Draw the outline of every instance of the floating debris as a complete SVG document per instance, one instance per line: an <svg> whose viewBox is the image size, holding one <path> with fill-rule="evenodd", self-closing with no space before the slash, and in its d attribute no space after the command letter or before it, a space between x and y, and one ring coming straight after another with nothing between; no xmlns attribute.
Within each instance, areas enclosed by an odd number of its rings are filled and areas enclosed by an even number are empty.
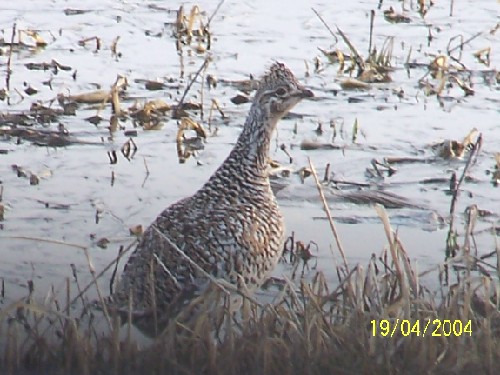
<svg viewBox="0 0 500 375"><path fill-rule="evenodd" d="M118 52L117 49L118 41L120 40L120 36L118 36L114 38L111 44L110 48L112 56L117 58L121 57L121 52Z"/></svg>
<svg viewBox="0 0 500 375"><path fill-rule="evenodd" d="M7 89L3 88L1 89L0 90L0 100L3 101L9 96L8 93Z"/></svg>
<svg viewBox="0 0 500 375"><path fill-rule="evenodd" d="M346 60L351 60L351 58L349 55L345 55L341 50L337 49L330 51L318 47L318 48L328 60L331 64L336 64L336 63L340 64L341 68L338 69L343 71L343 67ZM318 68L315 69L318 70Z"/></svg>
<svg viewBox="0 0 500 375"><path fill-rule="evenodd" d="M368 178L384 178L384 176L391 177L397 172L397 168L393 167L386 158L381 162L376 159L371 159L371 168L367 168L365 172Z"/></svg>
<svg viewBox="0 0 500 375"><path fill-rule="evenodd" d="M209 73L206 77L207 87L208 85L209 90L211 89L215 89L217 86L217 79L214 75L210 74Z"/></svg>
<svg viewBox="0 0 500 375"><path fill-rule="evenodd" d="M41 70L45 71L48 70L52 70L54 74L57 74L59 70L68 71L72 70L73 69L69 66L63 65L59 63L55 60L54 59L49 63L44 63L46 62L38 63L26 63L25 66L28 70Z"/></svg>
<svg viewBox="0 0 500 375"><path fill-rule="evenodd" d="M96 246L97 246L103 249L106 249L108 244L110 243L109 239L105 238L107 237L102 237L96 242Z"/></svg>
<svg viewBox="0 0 500 375"><path fill-rule="evenodd" d="M104 119L101 116L95 115L96 116L92 116L85 118L85 121L87 121L95 125L97 125Z"/></svg>
<svg viewBox="0 0 500 375"><path fill-rule="evenodd" d="M294 169L288 166L283 166L278 162L274 160L270 160L269 164L270 168L269 174L270 178L276 178L283 177L285 178L290 177L291 174L295 172Z"/></svg>
<svg viewBox="0 0 500 375"><path fill-rule="evenodd" d="M299 169L297 173L298 173L300 179L302 184L304 183L306 178L310 176L311 176L312 172L311 172L310 168L306 167L303 167Z"/></svg>
<svg viewBox="0 0 500 375"><path fill-rule="evenodd" d="M38 123L43 124L52 123L58 121L59 117L60 116L65 114L63 110L46 107L38 103L33 103L28 111L6 113L4 114L0 113L0 126L8 126L6 127L0 128L0 134L7 135L15 135L10 132L16 132L15 127L18 126L33 126Z"/></svg>
<svg viewBox="0 0 500 375"><path fill-rule="evenodd" d="M108 155L110 162L111 165L117 164L118 163L118 159L117 155L116 150L110 150L112 151L108 151L107 155Z"/></svg>
<svg viewBox="0 0 500 375"><path fill-rule="evenodd" d="M434 1L432 0L430 0L428 6L426 6L426 0L418 0L418 13L422 16L420 17L425 17L428 12L433 5L434 5Z"/></svg>
<svg viewBox="0 0 500 375"><path fill-rule="evenodd" d="M493 171L488 171L488 173L491 173L491 179L493 186L498 187L500 184L500 152L496 152L494 156L495 160L495 165L492 170Z"/></svg>
<svg viewBox="0 0 500 375"><path fill-rule="evenodd" d="M201 103L197 102L187 101L189 102L184 102L179 106L172 106L172 110L182 110L186 111L193 110L200 110L202 107Z"/></svg>
<svg viewBox="0 0 500 375"><path fill-rule="evenodd" d="M110 92L112 108L112 113L117 117L124 115L124 113L121 108L120 103L120 94L125 90L128 85L128 82L126 78L120 75L118 75L114 83L111 87L111 92Z"/></svg>
<svg viewBox="0 0 500 375"><path fill-rule="evenodd" d="M237 80L229 80L221 78L218 82L219 82L224 85L227 85L233 87L238 90L249 94L258 88L258 82L260 82L252 77L251 75L249 79Z"/></svg>
<svg viewBox="0 0 500 375"><path fill-rule="evenodd" d="M161 120L165 117L167 112L171 110L171 106L162 100L157 98L156 100L148 101L141 107L136 103L135 105L129 108L129 114L134 120L134 124L137 124L141 126L146 130L155 130L161 128Z"/></svg>
<svg viewBox="0 0 500 375"><path fill-rule="evenodd" d="M462 89L465 95L466 96L470 96L474 95L475 91L471 88L470 84L468 84L456 76L451 76L449 79L450 83L452 81L456 82L458 86Z"/></svg>
<svg viewBox="0 0 500 375"><path fill-rule="evenodd" d="M164 83L159 81L153 81L149 80L145 82L145 86L146 90L155 91L159 90L163 90L166 87Z"/></svg>
<svg viewBox="0 0 500 375"><path fill-rule="evenodd" d="M379 204L387 208L403 208L428 209L430 208L420 203L416 203L406 198L394 193L384 190L374 190L364 189L366 190L348 191L333 191L331 195L346 201L357 204Z"/></svg>
<svg viewBox="0 0 500 375"><path fill-rule="evenodd" d="M177 152L179 163L183 164L195 152L204 148L203 141L207 138L207 134L205 130L202 125L188 117L182 117L180 122L179 127L176 138ZM196 133L196 137L186 138L184 134L189 130L194 130Z"/></svg>
<svg viewBox="0 0 500 375"><path fill-rule="evenodd" d="M15 41L16 31L17 26L14 22L12 33L11 41L9 42L5 41L1 36L0 39L0 47L8 47L10 51L30 50L35 51L46 46L48 44L45 40L40 34L40 30L34 30L26 29L28 30L19 29L17 35L19 40ZM34 41L34 44L26 43L23 39L24 35L30 38ZM0 55L4 55L4 51L0 50Z"/></svg>
<svg viewBox="0 0 500 375"><path fill-rule="evenodd" d="M26 140L38 146L57 147L63 147L75 144L84 144L91 145L102 144L99 142L92 142L79 139L70 135L66 128L62 126L57 130L35 129L30 125L17 124L7 127L0 128L0 136L14 137L18 137L18 144L20 139Z"/></svg>
<svg viewBox="0 0 500 375"><path fill-rule="evenodd" d="M388 74L392 70L391 63L394 37L387 37L379 54L375 49L372 50L368 59L364 60L358 50L341 29L338 26L336 30L350 50L350 56L337 49L331 52L318 48L327 57L330 62L339 64L339 74L349 73L350 74L356 73L356 78L349 77L341 81L342 88L346 90L353 89L360 89L365 90L370 88L369 83L385 83L393 81ZM346 68L344 67L346 59L350 61L351 65ZM329 27L325 24L331 33L333 33ZM321 18L322 22L325 21Z"/></svg>
<svg viewBox="0 0 500 375"><path fill-rule="evenodd" d="M32 173L30 175L30 185L39 185L40 181L40 179L36 174Z"/></svg>
<svg viewBox="0 0 500 375"><path fill-rule="evenodd" d="M135 155L138 150L138 148L136 144L132 138L130 138L122 145L121 150L122 154L126 159L130 161Z"/></svg>
<svg viewBox="0 0 500 375"><path fill-rule="evenodd" d="M86 92L78 94L65 96L66 95L60 94L58 95L58 99L60 103L65 103L65 101L70 101L81 104L96 104L107 103L111 98L111 94L109 90L93 90L95 91Z"/></svg>
<svg viewBox="0 0 500 375"><path fill-rule="evenodd" d="M26 88L24 90L25 93L30 96L34 95L38 93L38 90L29 84L26 84Z"/></svg>
<svg viewBox="0 0 500 375"><path fill-rule="evenodd" d="M208 26L210 21L205 18L205 13L201 11L198 5L194 5L191 9L188 16L185 15L183 5L181 5L178 10L175 25L175 30L174 34L177 42L177 49L181 51L182 45L191 46L195 52L201 54L211 49L211 34Z"/></svg>
<svg viewBox="0 0 500 375"><path fill-rule="evenodd" d="M22 40L23 35L30 37L34 40L37 47L44 47L48 44L47 43L39 33L39 31L33 30L19 30L19 42L23 44L25 43Z"/></svg>
<svg viewBox="0 0 500 375"><path fill-rule="evenodd" d="M429 65L429 69L434 78L438 77L438 73L442 73L447 72L449 68L448 57L444 55L438 55Z"/></svg>
<svg viewBox="0 0 500 375"><path fill-rule="evenodd" d="M491 47L487 47L479 50L472 55L477 59L477 61L483 64L488 67L489 67L491 62L490 58L491 52Z"/></svg>
<svg viewBox="0 0 500 375"><path fill-rule="evenodd" d="M84 47L90 42L95 42L95 51L99 51L101 48L101 40L99 37L95 36L87 38L85 38L79 41L78 40L78 45Z"/></svg>
<svg viewBox="0 0 500 375"><path fill-rule="evenodd" d="M137 137L138 135L138 134L137 130L126 130L125 132L124 130L124 135L128 137Z"/></svg>
<svg viewBox="0 0 500 375"><path fill-rule="evenodd" d="M129 228L129 230L130 234L137 237L141 237L143 235L144 231L143 226L139 224L139 225L134 226Z"/></svg>
<svg viewBox="0 0 500 375"><path fill-rule="evenodd" d="M238 105L250 102L250 98L247 96L241 94L237 94L237 95L231 98L230 101L235 104Z"/></svg>
<svg viewBox="0 0 500 375"><path fill-rule="evenodd" d="M288 262L293 265L291 279L294 280L296 276L297 271L300 264L302 264L301 278L303 278L306 270L310 271L309 263L312 259L316 259L316 262L312 269L315 270L317 266L317 259L311 251L313 246L317 253L319 249L317 243L313 241L309 241L307 245L302 241L298 240L295 240L295 234L296 233L292 232L285 242L283 254L281 259L286 262L287 255L288 257Z"/></svg>
<svg viewBox="0 0 500 375"><path fill-rule="evenodd" d="M66 8L64 11L64 14L67 16L71 16L84 14L90 12L91 12L91 10L87 10L77 9Z"/></svg>
<svg viewBox="0 0 500 375"><path fill-rule="evenodd" d="M349 77L344 79L340 81L340 86L341 86L343 90L367 90L371 89L372 86L368 83L365 82L358 79Z"/></svg>
<svg viewBox="0 0 500 375"><path fill-rule="evenodd" d="M300 149L303 150L338 150L343 148L345 147L341 146L331 143L322 142L310 140L303 140L300 145Z"/></svg>
<svg viewBox="0 0 500 375"><path fill-rule="evenodd" d="M468 151L470 151L472 148L478 141L480 137L480 134L476 128L473 128L469 133L464 139L463 141L449 140L442 141L435 144L431 145L432 150L440 157L446 159L451 159L456 158L460 159L464 157Z"/></svg>
<svg viewBox="0 0 500 375"><path fill-rule="evenodd" d="M217 110L222 118L223 119L227 119L227 117L224 112L221 108L219 103L216 99L212 99L209 114L208 125L209 123L209 129L210 129L212 118L212 116L214 109Z"/></svg>
<svg viewBox="0 0 500 375"><path fill-rule="evenodd" d="M410 23L411 19L408 17L402 14L396 12L392 6L387 10L383 12L385 20L391 23Z"/></svg>
<svg viewBox="0 0 500 375"><path fill-rule="evenodd" d="M52 175L52 171L48 169L44 170L41 173L37 174L33 173L35 172L30 171L19 165L15 164L11 165L12 170L17 174L17 177L22 178L28 178L30 183L30 185L39 185L41 178L45 178L43 179L50 178Z"/></svg>
<svg viewBox="0 0 500 375"><path fill-rule="evenodd" d="M16 172L18 178L19 177L26 177L28 176L28 172L22 167L16 164L13 164L11 167L14 172Z"/></svg>

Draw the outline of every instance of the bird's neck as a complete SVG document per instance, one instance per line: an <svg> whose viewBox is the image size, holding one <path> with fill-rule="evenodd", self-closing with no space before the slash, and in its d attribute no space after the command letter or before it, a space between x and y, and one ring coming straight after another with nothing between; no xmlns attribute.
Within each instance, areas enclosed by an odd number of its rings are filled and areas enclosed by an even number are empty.
<svg viewBox="0 0 500 375"><path fill-rule="evenodd" d="M249 189L252 193L249 195L259 194L259 191L272 194L268 177L269 173L268 168L269 151L272 134L277 123L269 123L270 119L254 104L251 108L245 123L244 128L231 152L222 164L212 176L200 193L202 196L204 193L204 189L208 188L212 189L212 186L225 186L226 190L235 189L241 192ZM219 192L224 194L224 188Z"/></svg>
<svg viewBox="0 0 500 375"><path fill-rule="evenodd" d="M254 104L250 110L242 132L228 158L240 159L240 161L246 169L250 169L254 173L267 178L269 162L269 152L272 135L276 125L275 121L269 118L267 114L262 111L259 106Z"/></svg>

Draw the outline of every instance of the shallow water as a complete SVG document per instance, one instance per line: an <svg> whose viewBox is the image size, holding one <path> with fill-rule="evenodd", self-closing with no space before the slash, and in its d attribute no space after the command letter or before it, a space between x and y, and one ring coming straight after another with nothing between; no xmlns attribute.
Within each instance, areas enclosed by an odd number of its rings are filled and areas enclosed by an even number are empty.
<svg viewBox="0 0 500 375"><path fill-rule="evenodd" d="M389 24L374 1L343 2L333 5L326 1L290 2L285 8L278 2L260 0L252 3L226 1L211 23L213 60L206 71L221 80L246 79L250 73L258 77L273 60L284 61L319 99L299 104L293 112L301 116L285 119L279 124L276 145L286 144L293 158L293 165L277 146L271 156L282 164L297 169L307 166L310 157L322 179L327 162L335 179L361 183L369 181L364 172L372 160L388 156L433 157L428 145L443 138L460 140L475 126L483 135L484 143L476 165L470 171L476 182L464 184L457 208L459 233L464 233L462 212L471 203L493 214L480 220L476 239L482 255L495 250L495 239L488 229L499 223L500 195L485 172L493 168L495 152L500 152L499 109L499 84L486 71L496 70L499 59L499 32L489 34L499 20L498 3L484 0L455 2L453 17L449 17L449 2L438 2L423 19L407 3L411 24ZM36 146L25 140L1 139L0 175L6 219L0 223L0 277L5 284L4 304L27 294L27 280L35 281L35 291L44 296L52 284L57 289L64 288L64 277L73 278L70 265L75 263L82 286L91 279L83 252L67 243L90 247L90 255L97 272L114 259L119 245L131 243L129 228L137 224L148 225L164 207L197 190L224 159L238 135L249 105L234 106L229 99L238 92L234 87L220 83L217 88L205 93L205 118L212 98L216 98L230 119L224 123L216 113L213 126L218 126L217 135L209 137L202 153L180 165L176 155L176 120L169 119L160 130L148 131L138 128L137 153L129 162L118 151L128 139L123 132L134 128L131 121L120 121L122 129L110 134L107 119L96 126L84 120L99 111L83 104L74 116L62 116L64 126L83 143L56 149ZM180 63L170 25L180 4L162 1L94 2L21 0L1 5L0 26L8 42L14 20L18 29L37 29L49 44L43 49L13 53L10 102L0 102L0 112L27 110L34 100L48 106L58 93L73 94L100 88L108 89L120 73L130 82L123 108L145 99L160 98L171 104L178 102L187 81L179 78ZM446 231L436 218L448 215L450 198L446 193L449 184L420 184L426 178L449 178L453 170L460 174L466 162L460 160L438 160L432 163L399 164L397 174L379 181L386 189L428 209L397 209L388 211L410 257L426 268L443 261ZM369 12L375 9L374 44L380 48L387 36L394 36L392 83L377 85L365 92L340 90L337 65L329 65L317 47L328 49L335 45L332 37L311 10L314 6L331 27L340 26L363 56L367 56ZM313 239L319 246L317 267L334 280L334 267L340 259L311 176L302 184L296 174L289 178L280 180L287 185L277 195L287 222L287 230L306 243ZM372 207L338 200L330 187L325 190L350 263L367 262L372 253L378 254L387 246L382 227ZM465 41L479 32L483 33L464 46L462 61L473 73L474 96L465 97L458 87L446 89L443 107L434 96L425 96L417 81L426 74L426 68L407 70L403 66L411 47L411 61L428 64L437 53L445 51L450 38L462 34ZM303 151L299 146L303 140L331 140L330 119L345 124L335 143L346 146L343 150ZM147 92L139 79L169 78L179 81L181 88ZM23 65L29 62L49 62L54 59L73 68L69 72L31 71ZM18 178L11 167L14 163L41 176L40 184L32 187L27 178ZM195 73L205 57L185 54L184 61L186 75ZM491 67L478 63L471 54L491 45ZM92 36L100 37L104 48L96 52L93 42L81 47L77 41ZM20 98L25 82L39 89L38 95ZM197 4L210 15L215 9L215 2L203 1ZM351 142L353 124L357 118L360 132L355 145ZM117 35L119 58L111 57L110 44ZM82 15L65 16L65 8L90 10ZM316 74L313 68L316 55L322 60L325 69ZM119 163L111 165L106 152L116 149ZM97 240L104 237L111 241L106 250L95 246ZM1 76L5 75L8 48L3 50ZM187 97L199 98L199 84L195 84ZM384 2L382 10L392 5L399 12L401 2ZM98 113L105 119L112 113L109 106ZM314 130L323 122L325 133L319 137ZM336 46L348 54L348 49L340 40ZM52 77L52 90L42 83ZM394 90L405 90L402 98L395 96ZM363 99L361 103L349 103L351 97ZM428 45L429 29L434 38ZM106 288L109 275L101 280ZM56 122L47 127L56 130ZM185 10L194 3L184 3ZM306 77L306 61L310 75Z"/></svg>

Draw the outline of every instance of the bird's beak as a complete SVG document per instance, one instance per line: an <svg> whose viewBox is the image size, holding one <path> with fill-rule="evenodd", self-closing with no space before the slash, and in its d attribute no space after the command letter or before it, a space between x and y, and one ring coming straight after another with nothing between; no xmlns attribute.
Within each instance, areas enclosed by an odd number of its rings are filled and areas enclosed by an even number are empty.
<svg viewBox="0 0 500 375"><path fill-rule="evenodd" d="M301 98L310 98L314 97L314 93L310 90L305 88L300 88L302 89L297 90L296 95L297 96Z"/></svg>

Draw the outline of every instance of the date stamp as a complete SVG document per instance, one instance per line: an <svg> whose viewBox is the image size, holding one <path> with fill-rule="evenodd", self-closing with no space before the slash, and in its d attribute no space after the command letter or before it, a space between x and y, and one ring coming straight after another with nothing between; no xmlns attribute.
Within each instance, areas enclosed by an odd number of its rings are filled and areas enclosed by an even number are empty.
<svg viewBox="0 0 500 375"><path fill-rule="evenodd" d="M419 337L431 336L438 337L444 336L446 337L467 335L472 336L472 325L471 320L466 321L445 319L408 320L399 318L395 320L381 319L383 320L371 320L372 336L393 337L400 334L405 337L413 335Z"/></svg>

